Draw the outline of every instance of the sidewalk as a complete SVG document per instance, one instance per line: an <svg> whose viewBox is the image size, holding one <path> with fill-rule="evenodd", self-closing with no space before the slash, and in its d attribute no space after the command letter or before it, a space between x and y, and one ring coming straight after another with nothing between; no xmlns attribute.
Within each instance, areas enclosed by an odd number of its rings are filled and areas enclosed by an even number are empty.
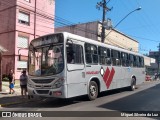
<svg viewBox="0 0 160 120"><path fill-rule="evenodd" d="M13 94L9 94L9 82L5 81L2 81L2 91L0 93L0 107L6 107L10 105L18 104L27 102L35 100L33 99L29 100L28 98L22 98L21 95L21 91L19 83L19 80L16 80L14 89L15 91L15 93Z"/></svg>
<svg viewBox="0 0 160 120"><path fill-rule="evenodd" d="M2 81L2 92L0 92L1 93L9 93L9 82L7 81ZM16 95L20 95L21 93L20 85L19 80L16 80L15 83L14 87L15 93Z"/></svg>

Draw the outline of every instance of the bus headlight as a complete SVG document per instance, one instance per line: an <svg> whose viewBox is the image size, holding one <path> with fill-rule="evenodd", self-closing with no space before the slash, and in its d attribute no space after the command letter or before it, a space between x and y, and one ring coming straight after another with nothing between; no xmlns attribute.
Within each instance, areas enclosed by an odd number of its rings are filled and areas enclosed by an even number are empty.
<svg viewBox="0 0 160 120"><path fill-rule="evenodd" d="M33 88L34 87L29 79L27 85L29 86L27 87L32 87Z"/></svg>
<svg viewBox="0 0 160 120"><path fill-rule="evenodd" d="M63 84L64 78L60 78L53 84L52 88L60 88Z"/></svg>

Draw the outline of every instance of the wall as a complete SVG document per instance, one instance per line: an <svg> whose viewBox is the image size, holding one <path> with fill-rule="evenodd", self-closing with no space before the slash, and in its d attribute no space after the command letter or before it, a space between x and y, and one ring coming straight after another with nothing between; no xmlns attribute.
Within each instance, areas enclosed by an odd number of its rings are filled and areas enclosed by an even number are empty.
<svg viewBox="0 0 160 120"><path fill-rule="evenodd" d="M16 37L16 43L17 45L17 40L19 35L28 37L29 39L28 45L34 38L34 35L36 39L37 37L52 33L54 33L54 17L55 5L55 1L50 2L50 0L33 0L29 3L25 1L19 0L17 2L18 5L17 14L16 30L17 28ZM18 23L18 15L19 11L24 11L24 12L29 14L30 16L30 25L28 26ZM21 70L17 70L17 66L18 56L16 55L20 54L23 56L28 56L28 50L26 49L22 49L15 47L16 54L15 59L15 70L17 71L16 78L17 78L20 76L21 72ZM36 18L35 15L35 4L36 6Z"/></svg>
<svg viewBox="0 0 160 120"><path fill-rule="evenodd" d="M144 56L144 60L145 66L151 66L151 58L146 56Z"/></svg>
<svg viewBox="0 0 160 120"><path fill-rule="evenodd" d="M6 53L5 54L9 55L14 53L14 49L13 49L12 45L14 45L14 39L15 21L16 17L15 16L16 12L15 10L16 6L15 5L15 0L1 0L0 3L0 44L9 51Z"/></svg>
<svg viewBox="0 0 160 120"><path fill-rule="evenodd" d="M10 69L14 69L16 78L18 80L21 73L21 70L17 70L17 62L19 57L18 55L20 54L24 56L28 56L28 51L27 49L23 49L17 48L17 40L19 35L28 37L29 39L28 43L29 45L30 41L34 39L34 28L35 30L35 37L37 37L48 34L53 33L54 33L54 17L55 5L55 1L53 0L31 0L28 2L24 0L0 0L0 45L1 45L9 51L5 52L3 56L2 62L3 66L3 73L1 74L8 74ZM22 24L18 22L18 17L19 11L25 12L26 13L30 15L29 19L30 23L29 26L27 25ZM35 1L36 1L36 22L35 21ZM34 24L36 23L36 24L36 28Z"/></svg>
<svg viewBox="0 0 160 120"><path fill-rule="evenodd" d="M15 24L16 16L15 18L16 12L16 1L14 0L1 0L0 3L0 45L7 49L8 51L3 54L2 61L2 74L6 74L10 71L8 70L12 68L14 69L14 62L15 62L13 58L14 58L15 48L14 50L15 40Z"/></svg>
<svg viewBox="0 0 160 120"><path fill-rule="evenodd" d="M110 30L106 30L105 33L106 31L105 43L113 45L119 47L129 50L136 52L138 52L139 44L137 41L122 33L114 29ZM101 32L101 25L100 23L98 27L99 31L99 35ZM98 40L101 41L101 39L102 38L98 37Z"/></svg>
<svg viewBox="0 0 160 120"><path fill-rule="evenodd" d="M17 10L17 19L19 11L24 11L24 12L29 14L30 16L30 25L28 26L26 26L22 24L18 23L18 19L16 24L17 24L16 28L18 31L22 31L27 33L34 34L34 26L36 30L36 33L37 37L40 36L51 33L54 33L54 16L55 6L55 2L50 2L50 0L36 0L36 22L34 21L35 17L35 0L31 0L31 2L29 3L23 0L17 0L18 9ZM36 23L36 26L33 25Z"/></svg>
<svg viewBox="0 0 160 120"><path fill-rule="evenodd" d="M66 26L57 28L55 28L55 32L61 32L65 31L66 32L70 32L74 34L75 34L88 38L95 40L101 41L101 24L97 21L93 22L92 22L80 24L70 26ZM105 43L120 47L125 48L123 49L131 50L137 52L138 52L139 43L135 40L116 30L112 30L112 31L111 33L110 30L106 30L106 33L107 37L106 35ZM109 36L108 34L107 36L108 33L110 32Z"/></svg>
<svg viewBox="0 0 160 120"><path fill-rule="evenodd" d="M98 28L98 23L96 22L88 22L90 23L79 24L70 26L66 26L57 28L55 28L55 32L68 32L82 36L88 38L95 40L97 40L97 35L98 31L97 26Z"/></svg>

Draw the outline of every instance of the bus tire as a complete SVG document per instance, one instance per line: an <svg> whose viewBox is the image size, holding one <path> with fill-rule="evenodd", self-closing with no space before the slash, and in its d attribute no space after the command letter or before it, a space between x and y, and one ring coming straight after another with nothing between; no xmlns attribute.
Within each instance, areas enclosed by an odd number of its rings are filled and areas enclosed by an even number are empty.
<svg viewBox="0 0 160 120"><path fill-rule="evenodd" d="M136 86L136 82L135 78L132 78L131 83L130 90L133 91L135 90Z"/></svg>
<svg viewBox="0 0 160 120"><path fill-rule="evenodd" d="M89 100L95 100L97 98L98 94L98 86L96 82L94 81L90 81L89 85L89 89L88 96Z"/></svg>

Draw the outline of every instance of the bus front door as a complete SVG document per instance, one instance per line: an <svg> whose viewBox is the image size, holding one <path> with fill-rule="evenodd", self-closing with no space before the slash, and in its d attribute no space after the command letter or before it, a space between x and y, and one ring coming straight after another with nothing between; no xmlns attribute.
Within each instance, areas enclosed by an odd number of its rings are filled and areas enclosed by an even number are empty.
<svg viewBox="0 0 160 120"><path fill-rule="evenodd" d="M84 59L83 55L84 57L83 46L83 42L77 42L77 40L75 44L72 40L72 43L67 43L66 47L67 65L67 77L68 93L68 97L71 97L83 95L87 93L87 89L86 88L87 86L85 80L85 72Z"/></svg>

